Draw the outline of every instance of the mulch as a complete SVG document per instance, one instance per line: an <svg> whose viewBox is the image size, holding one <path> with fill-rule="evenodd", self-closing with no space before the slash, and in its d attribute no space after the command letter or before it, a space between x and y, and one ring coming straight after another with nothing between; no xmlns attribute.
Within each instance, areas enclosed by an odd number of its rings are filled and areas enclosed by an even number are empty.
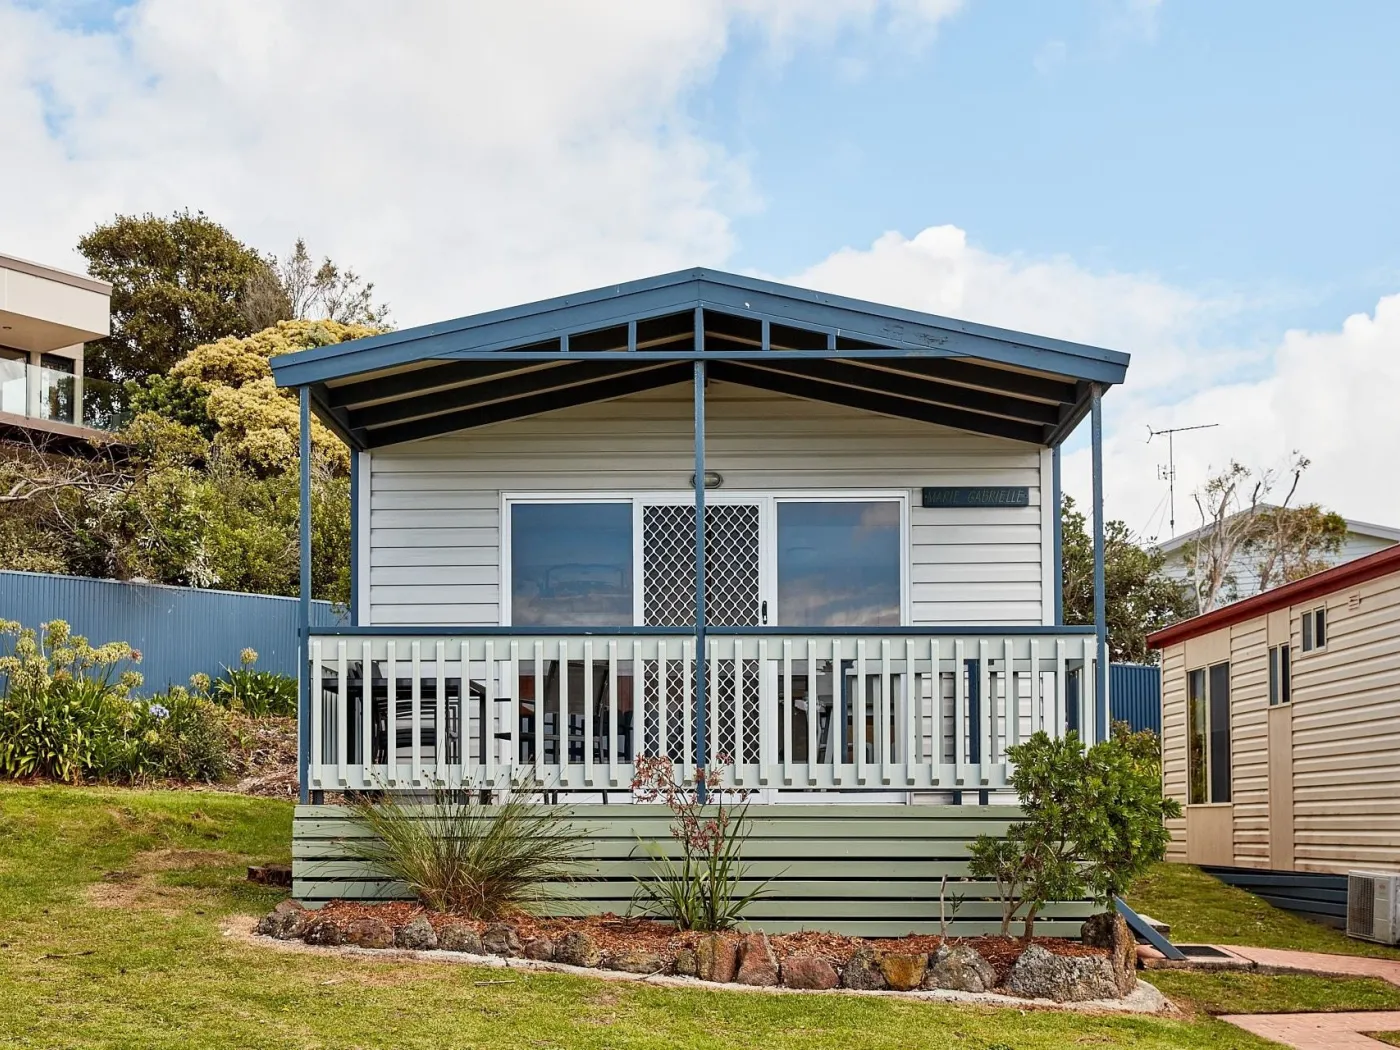
<svg viewBox="0 0 1400 1050"><path fill-rule="evenodd" d="M555 941L570 931L586 932L604 953L627 949L672 956L682 948L691 948L708 934L679 931L668 923L640 918L622 917L610 914L564 918L545 918L516 914L498 920L513 926L522 940L544 935ZM867 939L812 930L768 936L770 945L779 960L800 955L820 957L842 967L860 947L868 945L890 953L931 954L944 943L939 935L911 934L903 937ZM450 924L462 924L480 933L492 923L434 911L412 902L362 903L342 900L329 902L319 913L343 928L359 918L378 918L397 929L422 914L438 930ZM996 970L998 982L1003 982L1028 943L1017 937L985 936L968 938L950 938L950 943L974 947ZM1035 937L1031 942L1058 956L1104 955L1104 950L1062 939ZM719 936L737 941L743 934L731 932Z"/></svg>

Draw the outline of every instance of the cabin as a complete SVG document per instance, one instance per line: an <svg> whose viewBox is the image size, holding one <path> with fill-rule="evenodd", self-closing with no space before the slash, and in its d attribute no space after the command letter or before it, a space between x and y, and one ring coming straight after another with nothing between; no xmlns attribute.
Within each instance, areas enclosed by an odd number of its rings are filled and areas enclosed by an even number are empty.
<svg viewBox="0 0 1400 1050"><path fill-rule="evenodd" d="M304 502L312 412L352 448L353 558L350 624L304 629L301 821L329 791L426 791L443 784L492 791L524 783L566 804L629 804L637 757L668 757L679 782L706 770L779 818L805 803L833 816L838 840L862 821L901 851L913 826L869 821L892 806L960 804L959 858L976 808L1008 800L1006 749L1036 731L1106 731L1106 638L1101 603L1097 625L1064 625L1059 594L1060 446L1090 416L1092 450L1101 461L1101 396L1126 375L1126 354L698 268L287 355L271 362L278 386L300 391ZM303 511L303 594L309 593L309 514ZM1102 498L1095 498L1097 550L1102 565Z"/></svg>
<svg viewBox="0 0 1400 1050"><path fill-rule="evenodd" d="M1238 884L1270 888L1280 901L1336 918L1344 917L1345 885L1338 877L1351 869L1400 870L1400 547L1393 546L1168 627L1147 638L1161 653L1164 792L1182 802L1184 816L1172 826L1171 859L1205 866Z"/></svg>

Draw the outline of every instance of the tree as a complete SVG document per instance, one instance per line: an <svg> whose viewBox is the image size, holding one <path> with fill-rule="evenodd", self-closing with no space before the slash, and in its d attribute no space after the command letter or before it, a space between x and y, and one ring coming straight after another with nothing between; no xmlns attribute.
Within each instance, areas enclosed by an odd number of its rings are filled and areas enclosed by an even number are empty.
<svg viewBox="0 0 1400 1050"><path fill-rule="evenodd" d="M1166 557L1155 548L1138 544L1125 522L1116 520L1105 522L1105 597L1110 659L1119 661L1147 662L1150 657L1146 635L1190 615L1194 606L1188 591L1162 572ZM1072 498L1065 496L1062 511L1062 580L1065 622L1069 624L1090 624L1094 623L1093 544L1084 514L1077 510Z"/></svg>
<svg viewBox="0 0 1400 1050"><path fill-rule="evenodd" d="M1325 569L1342 550L1348 530L1346 520L1335 512L1329 511L1314 503L1292 508L1285 506L1267 507L1257 515L1255 532L1244 544L1244 555L1250 559L1261 592Z"/></svg>
<svg viewBox="0 0 1400 1050"><path fill-rule="evenodd" d="M283 320L323 320L382 328L387 324L389 309L386 304L373 304L373 282L366 282L350 269L343 270L328 257L315 265L303 239L298 238L291 253L284 261L269 256L267 268L252 279L245 295L245 313L254 329L262 329Z"/></svg>
<svg viewBox="0 0 1400 1050"><path fill-rule="evenodd" d="M1309 460L1295 451L1287 469L1252 470L1234 460L1204 483L1193 496L1202 524L1190 542L1183 548L1198 614L1237 598L1240 570L1250 570L1257 576L1259 592L1322 569L1330 563L1327 556L1339 553L1346 536L1345 519L1314 504L1290 507ZM1273 505L1267 501L1284 476L1292 476L1289 488L1281 501Z"/></svg>
<svg viewBox="0 0 1400 1050"><path fill-rule="evenodd" d="M295 595L299 585L299 413L295 394L274 387L268 361L279 354L373 334L378 330L329 322L293 321L242 339L228 338L196 347L165 374L129 384L135 417L118 442L89 457L62 456L14 445L0 446L0 564L121 579L147 579L167 583ZM335 435L317 421L312 428L313 596L348 600L350 548L348 453Z"/></svg>
<svg viewBox="0 0 1400 1050"><path fill-rule="evenodd" d="M242 306L247 287L267 271L268 263L254 250L236 239L227 229L202 214L185 209L165 218L148 213L142 216L116 216L111 223L101 224L79 241L78 250L87 258L91 275L112 283L112 335L87 347L84 370L94 377L117 380L140 379L165 372L197 346L229 336L245 336L252 331Z"/></svg>

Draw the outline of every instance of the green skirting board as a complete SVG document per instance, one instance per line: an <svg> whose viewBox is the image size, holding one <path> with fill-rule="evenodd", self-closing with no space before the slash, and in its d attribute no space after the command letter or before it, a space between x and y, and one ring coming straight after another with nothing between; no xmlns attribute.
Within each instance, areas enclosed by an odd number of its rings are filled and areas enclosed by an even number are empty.
<svg viewBox="0 0 1400 1050"><path fill-rule="evenodd" d="M967 867L968 846L979 833L1002 835L1020 813L1004 806L783 804L752 807L743 854L752 880L772 879L768 894L753 903L746 914L746 926L772 933L814 929L868 937L939 932L941 880L948 876L946 907L954 937L1000 932L1000 909L993 884L969 879ZM578 880L559 884L550 915L590 913L639 914L632 904L637 880L653 871L647 850L654 842L673 852L670 811L655 805L575 805L563 809L589 835ZM313 908L334 899L397 900L413 897L403 885L386 881L347 852L345 839L365 834L338 806L297 806L293 831L293 894ZM1054 903L1042 911L1036 925L1037 935L1075 937L1093 908L1086 900Z"/></svg>

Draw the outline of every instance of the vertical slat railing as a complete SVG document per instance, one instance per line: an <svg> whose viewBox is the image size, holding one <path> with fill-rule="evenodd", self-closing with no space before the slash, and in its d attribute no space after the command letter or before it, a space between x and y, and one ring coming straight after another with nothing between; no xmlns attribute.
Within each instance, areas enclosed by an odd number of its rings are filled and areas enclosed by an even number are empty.
<svg viewBox="0 0 1400 1050"><path fill-rule="evenodd" d="M966 782L966 766L970 753L968 743L975 728L968 722L967 697L967 669L965 657L965 642L960 638L954 641L954 717L953 740L955 763L955 778L958 786Z"/></svg>
<svg viewBox="0 0 1400 1050"><path fill-rule="evenodd" d="M410 692L411 702L411 752L412 783L415 787L422 786L423 770L421 748L421 642L415 639L411 646L411 667L412 675Z"/></svg>
<svg viewBox="0 0 1400 1050"><path fill-rule="evenodd" d="M866 682L866 639L860 637L856 642L855 670L856 674L855 709L853 713L856 778L859 784L865 784L867 779L866 745L867 741L866 724L868 705Z"/></svg>
<svg viewBox="0 0 1400 1050"><path fill-rule="evenodd" d="M881 783L891 784L891 769L894 759L891 749L891 741L893 737L893 728L891 724L892 705L890 692L891 686L891 646L888 638L881 638L880 643L881 651L879 713L879 738L875 758L881 769Z"/></svg>
<svg viewBox="0 0 1400 1050"><path fill-rule="evenodd" d="M583 702L583 752L582 757L584 783L592 787L594 780L594 664L592 639L586 639L583 646L584 657L583 680L584 695Z"/></svg>
<svg viewBox="0 0 1400 1050"><path fill-rule="evenodd" d="M370 772L373 767L372 715L373 695L373 664L371 643L367 639L361 645L361 711L360 754L361 778L367 784L372 782Z"/></svg>
<svg viewBox="0 0 1400 1050"><path fill-rule="evenodd" d="M608 640L608 669L607 778L610 786L617 786L618 714L618 673L617 644L616 640Z"/></svg>
<svg viewBox="0 0 1400 1050"><path fill-rule="evenodd" d="M978 639L980 739L979 764L977 778L982 785L988 783L988 772L993 756L993 728L996 711L996 697L992 694L988 639Z"/></svg>
<svg viewBox="0 0 1400 1050"><path fill-rule="evenodd" d="M309 768L313 787L319 787L319 775L318 771L323 759L323 733L324 715L322 657L321 642L317 639L313 639L310 644L311 662L310 672L311 678L311 718L312 718Z"/></svg>
<svg viewBox="0 0 1400 1050"><path fill-rule="evenodd" d="M339 787L345 787L348 782L348 732L349 708L347 642L340 638L337 642L337 699L336 722L336 752L337 782Z"/></svg>
<svg viewBox="0 0 1400 1050"><path fill-rule="evenodd" d="M632 647L632 734L630 751L633 764L643 751L645 727L645 688L646 674L640 642L634 639ZM659 644L657 664L658 675L664 672L659 655L664 652L664 642Z"/></svg>
<svg viewBox="0 0 1400 1050"><path fill-rule="evenodd" d="M497 697L496 680L499 672L495 657L495 642L487 638L484 650L484 696L481 723L481 752L484 764L485 783L494 787L496 783L496 758L497 748L496 731Z"/></svg>
<svg viewBox="0 0 1400 1050"><path fill-rule="evenodd" d="M792 782L793 740L793 719L794 715L792 661L792 639L783 639L782 646L781 690L783 699L782 764L782 783L786 786L790 786Z"/></svg>
<svg viewBox="0 0 1400 1050"><path fill-rule="evenodd" d="M438 638L434 645L434 678L435 700L434 731L434 768L431 780L435 787L445 783L444 775L448 768L448 735L446 723L447 712L446 695L446 641Z"/></svg>
<svg viewBox="0 0 1400 1050"><path fill-rule="evenodd" d="M682 645L683 680L682 727L683 731L682 748L682 771L684 781L689 781L695 776L693 720L695 698L695 643L687 639Z"/></svg>
<svg viewBox="0 0 1400 1050"><path fill-rule="evenodd" d="M397 740L397 643L391 638L386 647L386 765L385 780L388 787L398 786Z"/></svg>
<svg viewBox="0 0 1400 1050"><path fill-rule="evenodd" d="M420 788L463 783L499 786L524 774L531 737L522 678L534 673L534 772L553 788L627 789L639 754L670 753L679 778L694 777L694 643L683 636L435 636L421 634L375 638L313 637L307 651L316 695L310 713L311 779L317 789ZM712 669L706 697L713 727L707 754L717 773L730 785L773 789L1004 790L1011 772L1006 753L1039 730L1062 736L1072 700L1065 687L1069 672L1082 676L1078 713L1085 744L1093 743L1092 696L1095 650L1093 638L1000 634L929 637L875 631L830 636L717 634L708 639ZM571 673L582 666L582 718L569 725ZM546 753L545 714L558 699L558 753ZM732 765L717 762L732 749ZM805 705L805 728L796 725Z"/></svg>
<svg viewBox="0 0 1400 1050"><path fill-rule="evenodd" d="M745 760L746 756L745 741L744 681L741 639L734 638L731 656L732 675L733 748L731 759L736 783L741 784L745 783Z"/></svg>

